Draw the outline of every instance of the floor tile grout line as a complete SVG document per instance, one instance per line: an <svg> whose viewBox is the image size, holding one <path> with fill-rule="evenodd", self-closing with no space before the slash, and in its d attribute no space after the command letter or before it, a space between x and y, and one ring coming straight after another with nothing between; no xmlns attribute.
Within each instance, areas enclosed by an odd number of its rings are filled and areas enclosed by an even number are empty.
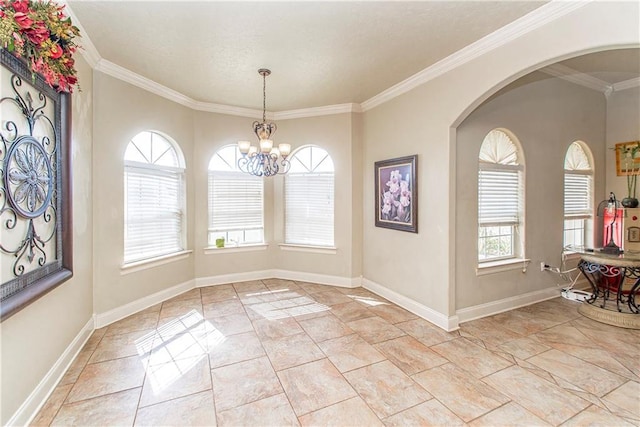
<svg viewBox="0 0 640 427"><path fill-rule="evenodd" d="M61 409L65 404L65 402L67 399L72 389L75 384L75 382L71 384L71 386L67 392L64 396L60 404L55 411L48 424L49 425L51 425L58 415ZM30 424L36 419L42 409L46 404L48 400L58 387L57 385L45 403L40 409L33 419Z"/></svg>
<svg viewBox="0 0 640 427"><path fill-rule="evenodd" d="M539 334L550 329L558 327L568 327L573 328L577 330L584 336L586 340L591 341L591 339L584 331L585 329L591 331L594 333L599 333L599 329L591 329L586 326L579 324L580 319L579 315L568 320L565 320L554 325L534 332L523 335L516 339L527 338L535 338L539 343L544 345L549 348L538 353L529 356L525 359L518 358L510 352L500 349L499 346L506 343L516 340L505 341L504 343L495 343L491 340L483 339L478 338L478 336L471 333L468 334L473 338L473 340L467 337L462 336L458 335L454 340L462 338L471 343L476 345L509 362L510 366L505 367L483 377L479 378L479 381L490 387L492 387L483 381L489 376L510 368L516 366L522 369L524 369L530 372L534 369L540 372L545 372L549 377L549 378L546 377L540 376L536 374L536 376L542 380L545 380L551 383L550 378L553 378L554 380L553 384L562 389L564 393L568 393L573 395L584 400L589 403L589 406L580 411L576 414L569 418L570 419L585 411L589 408L594 407L601 407L586 399L579 395L579 393L584 393L593 394L586 391L572 383L572 381L569 381L562 378L562 381L573 387L579 388L584 391L574 393L574 390L570 389L560 386L557 382L556 375L551 372L536 365L532 364L530 368L524 366L519 362L520 360L524 362L531 363L526 361L534 357L546 354L552 350L556 350L589 363L602 369L608 372L613 372L608 369L596 363L591 362L568 352L565 352L553 345L549 345L549 344L539 340L536 334ZM304 365L308 363L316 362L319 360L327 359L327 361L333 365L335 369L339 372L342 378L349 383L353 390L353 387L344 376L344 374L352 371L348 371L344 373L340 372L335 365L324 351L320 348L321 352L326 356L324 358L283 369L280 371L275 371L272 361L265 349L264 345L264 341L257 333L255 327L255 321L250 318L250 322L253 332L257 337L261 345L264 354L258 357L266 357L270 364L278 379L281 388L291 407L291 401L284 388L277 373L282 371ZM68 398L68 396L76 385L78 378L79 378L90 363L89 362L99 347L101 343L107 335L107 328L105 331L97 342L94 348L89 355L89 357L82 367L78 376L75 381L70 384L69 390L66 395L62 404L58 408L54 415L54 419L58 414L61 408L66 404L65 402ZM453 340L446 340L434 344L428 345L422 341L419 337L415 336L401 328L398 328L403 332L403 336L410 336L423 344L427 348L431 351L435 351L432 348ZM299 319L295 316L291 316L298 326L301 327L301 332L304 332L309 339L316 345L317 345L330 339L328 339L316 342L302 326ZM391 338L378 342L370 342L366 340L356 331L352 333L356 335L361 339L362 339L369 345L375 348L375 346L397 339L398 337ZM616 390L623 386L625 384L632 382L636 383L639 381L621 375L620 377L624 378L625 382L621 384L617 387L609 391L603 395L603 397ZM415 382L413 377L417 375L426 371L426 370L414 373L413 375L409 375L405 372L397 365L392 361L383 353L386 358L393 366L401 370L403 374L410 378ZM141 397L144 389L144 384L146 380L147 371L145 367L145 373L142 386L140 386L141 389L137 408L136 409L136 413L134 417L134 423L137 416L138 411ZM104 395L95 396L91 398L78 401L71 403L72 404L108 395L113 394L124 391L129 389L119 390L118 392L108 393ZM449 363L461 369L458 365L450 360L445 356L439 353L435 352L439 357L441 357ZM410 319L400 322L392 323L387 320L383 318L381 319L385 321L391 325L395 326L402 323L409 322L416 319ZM485 415L511 402L518 403L509 398L510 397L505 396L509 402L503 404L497 408L492 409L492 410L485 413ZM611 352L608 352L606 348L604 348L602 343L596 343L593 347L601 350L606 351L611 354ZM156 330L160 322L160 313L162 309L162 304L160 310L157 314L156 323ZM241 301L240 301L244 309L244 314L249 317L246 310L249 305L245 304ZM211 387L211 392L214 399L214 412L215 410L215 397L213 394L213 380L212 378ZM333 313L330 313L335 316L340 323L345 325L349 322L344 322ZM616 362L626 369L628 369L625 364L626 363L621 362L616 359ZM216 368L211 368L211 360L208 356L209 372ZM376 362L365 365L365 367L374 365L378 363L382 363L383 361ZM201 306L205 305L201 302L203 301L202 292L200 292L200 302ZM515 360L510 360L505 358L506 355L510 355ZM613 411L609 410L609 406L605 405L607 412L612 413ZM592 395L600 401L603 399L598 396ZM551 311L551 308L544 308L545 312ZM356 390L354 390L359 397L364 400ZM622 406L618 412L622 411L626 411ZM313 299L313 293L307 295ZM353 335L351 334L350 334L335 338L340 338L346 336ZM433 369L443 366L440 365L429 369ZM130 356L124 356L116 359L126 358ZM628 334L632 339L635 335ZM261 281L262 284L266 286L265 281ZM179 398L189 396L187 395L177 397ZM364 308L371 311L369 307ZM628 419L620 415L618 415L622 418ZM308 320L311 320L316 317L313 317ZM253 360L256 358L248 359L249 360ZM223 365L224 366L228 366L231 364ZM435 394L431 397L435 398ZM431 399L421 402L423 403ZM195 394L196 393L192 393L188 395ZM173 400L172 398L167 401ZM368 404L366 405L371 409ZM479 345L480 342L483 345ZM159 404L164 402L158 402ZM152 404L147 406L153 406ZM216 412L216 418L217 416L217 410ZM95 363L100 363L98 362L92 362ZM631 373L635 375L632 371ZM422 387L419 383L418 385ZM605 403L602 401L603 405ZM340 402L336 402L335 404ZM452 411L452 413L456 413ZM344 400L340 401L343 402ZM605 410L604 408L601 409Z"/></svg>
<svg viewBox="0 0 640 427"><path fill-rule="evenodd" d="M71 402L65 403L60 406L66 406L75 405L84 402L86 402L102 398L106 396L111 396L120 393L140 388L142 393L142 385L138 385L136 386L130 387L119 390L113 391L106 393L89 397Z"/></svg>
<svg viewBox="0 0 640 427"><path fill-rule="evenodd" d="M464 420L462 421L469 425L472 422L488 415L493 412L498 410L510 404L515 404L519 406L525 410L525 411L530 412L520 405L509 398L510 399L506 402L470 420L465 422ZM545 422L547 421L545 420L540 419ZM460 418L457 414L458 418L463 419L461 418ZM452 409L447 408L450 410Z"/></svg>

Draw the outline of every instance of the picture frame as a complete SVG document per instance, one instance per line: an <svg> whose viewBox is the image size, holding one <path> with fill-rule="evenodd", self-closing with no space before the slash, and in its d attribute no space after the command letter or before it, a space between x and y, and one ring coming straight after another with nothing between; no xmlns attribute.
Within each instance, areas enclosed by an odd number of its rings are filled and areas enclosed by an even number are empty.
<svg viewBox="0 0 640 427"><path fill-rule="evenodd" d="M418 233L418 192L417 169L418 163L417 154L393 159L378 161L374 163L375 187L375 226L414 233Z"/></svg>
<svg viewBox="0 0 640 427"><path fill-rule="evenodd" d="M616 168L616 175L619 176L638 175L640 171L640 141L636 140L636 141L623 142L615 144Z"/></svg>
<svg viewBox="0 0 640 427"><path fill-rule="evenodd" d="M42 75L31 73L26 62L14 56L5 49L0 49L0 108L4 114L0 134L0 246L0 322L5 320L72 277L73 273L73 234L71 191L71 97L69 93L60 92L48 85Z"/></svg>

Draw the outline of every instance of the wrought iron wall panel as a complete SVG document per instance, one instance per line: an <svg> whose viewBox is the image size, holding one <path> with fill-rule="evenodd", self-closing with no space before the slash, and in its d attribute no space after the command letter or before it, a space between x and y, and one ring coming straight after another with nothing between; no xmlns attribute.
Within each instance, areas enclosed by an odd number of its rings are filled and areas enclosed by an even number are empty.
<svg viewBox="0 0 640 427"><path fill-rule="evenodd" d="M41 76L32 76L23 62L2 49L0 76L0 264L0 316L3 320L23 307L71 277L71 219L69 145L70 102L68 94L59 93L47 86Z"/></svg>

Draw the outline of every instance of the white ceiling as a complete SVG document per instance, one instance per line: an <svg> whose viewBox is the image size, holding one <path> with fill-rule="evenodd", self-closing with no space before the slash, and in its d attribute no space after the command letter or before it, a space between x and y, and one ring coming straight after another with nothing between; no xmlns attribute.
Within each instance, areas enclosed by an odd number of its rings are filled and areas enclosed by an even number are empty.
<svg viewBox="0 0 640 427"><path fill-rule="evenodd" d="M270 68L273 74L267 78L267 109L273 111L289 110L365 101L543 5L545 1L453 1L375 2L367 1L320 2L304 1L292 2L135 1L94 1L73 0L66 2L102 58L176 91L196 101L257 109L262 109L262 79L256 71L260 68Z"/></svg>

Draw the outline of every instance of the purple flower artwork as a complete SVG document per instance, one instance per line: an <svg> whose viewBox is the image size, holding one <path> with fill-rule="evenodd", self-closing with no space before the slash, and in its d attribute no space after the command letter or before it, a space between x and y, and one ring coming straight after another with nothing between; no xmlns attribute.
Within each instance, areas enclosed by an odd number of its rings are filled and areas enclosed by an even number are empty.
<svg viewBox="0 0 640 427"><path fill-rule="evenodd" d="M377 162L375 166L376 182L376 226L396 229L406 231L417 232L417 219L416 170L417 156L409 156L409 157Z"/></svg>

